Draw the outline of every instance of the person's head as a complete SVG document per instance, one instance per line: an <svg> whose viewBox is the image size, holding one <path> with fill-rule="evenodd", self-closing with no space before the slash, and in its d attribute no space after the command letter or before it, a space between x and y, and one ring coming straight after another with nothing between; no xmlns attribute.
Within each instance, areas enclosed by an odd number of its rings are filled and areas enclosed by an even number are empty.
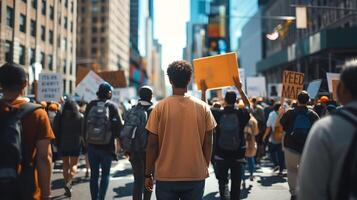
<svg viewBox="0 0 357 200"><path fill-rule="evenodd" d="M103 83L101 83L96 94L97 94L97 97L102 100L107 100L112 98L112 94L113 88L109 83L105 82Z"/></svg>
<svg viewBox="0 0 357 200"><path fill-rule="evenodd" d="M6 63L0 67L0 85L2 88L5 94L9 92L18 93L23 93L23 91L27 85L27 75L25 71L22 67L17 64L13 63Z"/></svg>
<svg viewBox="0 0 357 200"><path fill-rule="evenodd" d="M308 101L309 103L310 98L308 92L303 90L303 91L300 92L297 97L298 105L307 105Z"/></svg>
<svg viewBox="0 0 357 200"><path fill-rule="evenodd" d="M147 86L144 86L140 88L139 91L139 95L140 99L146 101L150 102L152 99L153 93L153 89L151 87Z"/></svg>
<svg viewBox="0 0 357 200"><path fill-rule="evenodd" d="M233 91L228 91L225 96L225 101L227 105L234 105L236 102L237 98L237 94Z"/></svg>
<svg viewBox="0 0 357 200"><path fill-rule="evenodd" d="M279 103L274 103L273 108L273 110L277 112L278 111L279 111L281 104Z"/></svg>
<svg viewBox="0 0 357 200"><path fill-rule="evenodd" d="M174 88L186 89L191 79L192 74L193 70L190 64L186 61L175 61L168 66L167 73L168 76L171 84Z"/></svg>
<svg viewBox="0 0 357 200"><path fill-rule="evenodd" d="M340 82L337 88L337 94L339 102L343 105L345 105L353 101L357 101L357 66L352 66L343 69L340 76Z"/></svg>
<svg viewBox="0 0 357 200"><path fill-rule="evenodd" d="M67 100L64 105L63 108L63 113L67 113L73 115L71 116L75 116L79 111L78 106L76 102L72 100Z"/></svg>

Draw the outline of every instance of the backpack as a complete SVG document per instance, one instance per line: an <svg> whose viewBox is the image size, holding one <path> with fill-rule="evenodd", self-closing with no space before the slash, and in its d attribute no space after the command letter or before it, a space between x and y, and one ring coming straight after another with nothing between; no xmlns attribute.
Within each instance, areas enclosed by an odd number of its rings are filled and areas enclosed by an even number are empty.
<svg viewBox="0 0 357 200"><path fill-rule="evenodd" d="M221 149L229 151L236 151L241 145L241 139L240 134L241 136L240 129L240 125L238 117L236 113L225 113L221 116L220 121L220 134L218 138L218 145Z"/></svg>
<svg viewBox="0 0 357 200"><path fill-rule="evenodd" d="M5 117L0 119L0 153L1 157L0 162L0 186L1 190L0 195L3 198L18 199L19 197L15 198L14 189L22 191L21 195L29 197L33 191L29 191L34 188L33 182L33 178L31 178L31 174L33 174L33 167L30 166L30 161L26 160L25 151L25 144L23 138L22 119L29 114L42 107L43 106L30 103L27 103L19 108L15 108L11 107L10 113ZM19 165L21 165L21 174L18 170Z"/></svg>
<svg viewBox="0 0 357 200"><path fill-rule="evenodd" d="M108 102L97 101L90 110L87 116L86 121L86 139L88 144L102 145L106 145L109 144L112 137L112 129L110 115L110 109L108 103Z"/></svg>
<svg viewBox="0 0 357 200"><path fill-rule="evenodd" d="M148 134L145 128L148 119L148 115L144 107L139 104L138 105L134 107L126 113L124 120L125 120L124 127L120 137L122 142L122 148L127 152L141 152L145 151L147 143Z"/></svg>
<svg viewBox="0 0 357 200"><path fill-rule="evenodd" d="M341 172L340 179L338 186L337 195L336 199L340 200L344 200L357 199L357 171L356 173L357 165L357 110L349 108L342 108L331 115L336 115L340 116L354 125L355 129L351 144L348 149L346 156L344 160L343 167ZM331 198L331 193L330 196Z"/></svg>
<svg viewBox="0 0 357 200"><path fill-rule="evenodd" d="M284 142L284 146L293 150L297 151L298 153L302 153L307 137L312 125L312 123L309 116L310 116L311 111L309 109L305 112L299 112L295 110L294 111L294 116L295 114L292 131L288 133L286 133Z"/></svg>

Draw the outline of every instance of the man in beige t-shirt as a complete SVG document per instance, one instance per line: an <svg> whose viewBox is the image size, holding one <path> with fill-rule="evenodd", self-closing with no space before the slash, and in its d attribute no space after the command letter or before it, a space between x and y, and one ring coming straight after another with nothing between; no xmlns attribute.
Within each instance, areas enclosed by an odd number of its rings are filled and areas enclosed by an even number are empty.
<svg viewBox="0 0 357 200"><path fill-rule="evenodd" d="M170 200L187 199L194 200L202 199L205 184L205 180L208 176L208 167L211 156L212 148L212 136L216 123L208 105L204 102L196 98L185 95L187 91L187 85L191 79L192 71L190 64L184 61L178 61L170 64L167 70L168 75L173 88L173 95L165 99L156 105L151 114L146 127L150 133L148 143L145 181L145 185L148 190L152 190L153 184L153 173L155 165L156 191L157 200Z"/></svg>

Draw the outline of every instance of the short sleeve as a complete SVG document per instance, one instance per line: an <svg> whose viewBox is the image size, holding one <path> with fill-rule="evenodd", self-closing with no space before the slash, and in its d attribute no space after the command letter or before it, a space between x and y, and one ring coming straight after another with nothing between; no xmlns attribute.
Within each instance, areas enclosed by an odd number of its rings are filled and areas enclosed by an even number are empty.
<svg viewBox="0 0 357 200"><path fill-rule="evenodd" d="M149 132L154 134L157 135L158 135L159 120L158 113L158 106L155 106L152 110L150 114L149 118L147 122L146 128Z"/></svg>
<svg viewBox="0 0 357 200"><path fill-rule="evenodd" d="M37 124L36 128L37 132L37 135L36 139L39 140L47 139L51 140L55 139L55 137L51 127L50 121L48 116L45 110L41 109L39 109L34 112L34 113L36 116L37 120Z"/></svg>
<svg viewBox="0 0 357 200"><path fill-rule="evenodd" d="M205 131L207 132L213 130L217 125L216 121L212 113L210 108L207 106L206 105L205 112L206 112L205 115Z"/></svg>
<svg viewBox="0 0 357 200"><path fill-rule="evenodd" d="M272 114L274 113L270 113L268 118L266 126L272 128L273 128L274 124L273 126L273 115Z"/></svg>

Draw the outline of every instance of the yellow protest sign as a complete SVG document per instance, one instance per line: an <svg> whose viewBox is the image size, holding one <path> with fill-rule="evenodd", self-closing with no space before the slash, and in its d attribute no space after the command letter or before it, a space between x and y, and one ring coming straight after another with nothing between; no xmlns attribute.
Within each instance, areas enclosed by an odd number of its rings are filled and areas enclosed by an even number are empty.
<svg viewBox="0 0 357 200"><path fill-rule="evenodd" d="M303 90L304 82L304 74L302 73L291 71L284 71L283 78L282 97L283 98L293 99L296 100L299 93Z"/></svg>
<svg viewBox="0 0 357 200"><path fill-rule="evenodd" d="M341 80L332 80L332 84L333 96L333 100L338 101L337 92L337 87L340 81Z"/></svg>
<svg viewBox="0 0 357 200"><path fill-rule="evenodd" d="M200 82L201 80L205 80L208 89L213 89L226 87L234 85L233 77L239 77L237 57L237 54L233 52L234 53L229 53L220 55L201 58L193 60L194 70L195 82L200 90L201 89Z"/></svg>

